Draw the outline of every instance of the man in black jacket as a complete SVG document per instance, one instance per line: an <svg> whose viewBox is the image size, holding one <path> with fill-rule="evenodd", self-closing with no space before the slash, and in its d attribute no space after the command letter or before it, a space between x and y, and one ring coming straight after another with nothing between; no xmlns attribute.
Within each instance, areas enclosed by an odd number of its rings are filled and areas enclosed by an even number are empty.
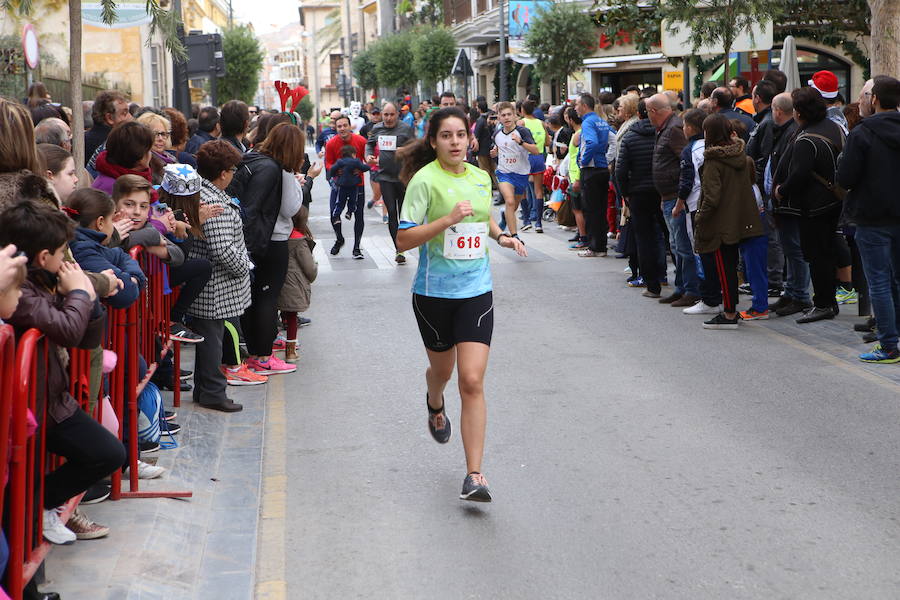
<svg viewBox="0 0 900 600"><path fill-rule="evenodd" d="M630 127L621 140L615 165L617 181L624 201L627 205L631 214L631 228L636 240L640 273L646 287L644 295L656 298L660 296L664 267L660 267L660 196L653 181L653 158L656 141L656 129L647 116L644 100L639 103L639 120Z"/></svg>
<svg viewBox="0 0 900 600"><path fill-rule="evenodd" d="M756 122L745 113L734 110L734 95L728 87L718 87L712 93L710 100L713 114L718 112L730 120L739 120L746 128L746 133L741 136L745 142L749 141L749 136L756 127Z"/></svg>
<svg viewBox="0 0 900 600"><path fill-rule="evenodd" d="M99 147L104 144L108 135L113 127L118 123L131 120L132 116L128 109L128 104L124 96L116 90L106 90L98 93L92 107L92 118L93 124L90 130L86 132L84 137L85 145L85 164L87 165Z"/></svg>
<svg viewBox="0 0 900 600"><path fill-rule="evenodd" d="M897 111L900 100L900 81L892 77L879 76L874 78L870 96L865 97L867 117L853 130L847 140L837 174L838 183L849 191L845 207L846 218L856 226L856 239L867 280L876 323L879 344L871 351L860 355L862 362L885 363L900 363L900 352L897 347L900 328L900 197L897 193L895 172L900 162L900 115Z"/></svg>
<svg viewBox="0 0 900 600"><path fill-rule="evenodd" d="M788 316L808 309L812 306L809 291L810 279L809 266L804 260L800 244L799 219L796 215L779 214L773 209L775 220L777 237L787 268L787 276L784 282L783 293L777 301L769 306L770 312L774 311L778 316ZM798 125L793 119L793 103L790 93L784 92L774 97L772 104L772 148L768 158L765 180L766 193L771 199L771 190L775 183L774 178L782 158L789 146L793 143Z"/></svg>
<svg viewBox="0 0 900 600"><path fill-rule="evenodd" d="M184 151L195 156L201 145L209 141L217 139L220 134L219 113L218 109L213 106L208 106L200 109L198 120L198 130L187 143Z"/></svg>
<svg viewBox="0 0 900 600"><path fill-rule="evenodd" d="M773 121L771 104L776 94L775 84L769 81L762 80L753 88L752 99L755 112L752 118L758 124L751 134L747 147L747 154L754 160L757 185L762 193L766 210L763 220L764 227L768 235L767 266L770 295L779 295L783 284L784 258L774 230L774 224L770 199L764 188L765 168L772 150L774 121Z"/></svg>

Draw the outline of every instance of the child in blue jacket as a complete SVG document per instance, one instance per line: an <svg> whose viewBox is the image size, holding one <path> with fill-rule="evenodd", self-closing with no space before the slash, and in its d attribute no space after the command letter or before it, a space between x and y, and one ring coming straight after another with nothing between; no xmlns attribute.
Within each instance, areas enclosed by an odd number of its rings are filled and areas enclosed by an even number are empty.
<svg viewBox="0 0 900 600"><path fill-rule="evenodd" d="M115 203L105 192L90 188L82 188L77 190L70 195L63 210L77 223L75 238L69 245L74 258L84 270L98 273L111 268L120 283L120 289L116 294L107 298L106 302L113 308L128 308L138 297L140 289L146 285L146 278L137 262L120 248L111 248L104 245L114 230L113 218L115 211Z"/></svg>
<svg viewBox="0 0 900 600"><path fill-rule="evenodd" d="M370 166L356 158L356 148L351 145L345 145L341 150L342 158L335 162L328 173L329 177L334 180L338 189L338 197L332 217L332 224L340 224L340 214L343 208L347 206L346 218L349 220L356 209L356 197L358 187L361 183L362 172L369 171Z"/></svg>

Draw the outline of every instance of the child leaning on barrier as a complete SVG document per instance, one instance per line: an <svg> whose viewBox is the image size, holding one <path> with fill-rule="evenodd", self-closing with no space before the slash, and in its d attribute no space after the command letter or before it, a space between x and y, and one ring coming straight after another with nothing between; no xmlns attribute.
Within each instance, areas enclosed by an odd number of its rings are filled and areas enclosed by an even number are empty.
<svg viewBox="0 0 900 600"><path fill-rule="evenodd" d="M185 256L181 249L160 232L149 222L152 185L142 177L130 174L119 176L114 184L112 197L116 207L114 219L114 230L106 244L111 247L120 247L127 251L140 244L148 253L155 255L171 266L179 266L184 262Z"/></svg>
<svg viewBox="0 0 900 600"><path fill-rule="evenodd" d="M83 411L68 391L68 347L91 349L99 346L103 333L105 313L88 278L79 265L64 261L67 245L74 237L74 225L64 213L31 200L20 198L0 212L0 245L13 244L27 256L28 273L17 308L9 318L18 338L31 328L39 329L47 339L46 400L37 413L46 412L46 445L48 450L65 458L65 462L45 477L43 505L43 536L52 543L65 544L76 541L76 533L66 527L59 518L58 507L125 464L125 449L117 438ZM81 517L87 524L87 529L106 529Z"/></svg>
<svg viewBox="0 0 900 600"><path fill-rule="evenodd" d="M112 200L105 192L91 188L82 188L72 193L67 200L66 205L63 209L76 224L75 237L70 246L74 258L84 268L93 272L100 272L110 268L121 283L121 290L105 300L112 308L127 308L137 299L140 289L146 285L146 278L139 265L122 248L111 248L105 245L114 230L115 205Z"/></svg>

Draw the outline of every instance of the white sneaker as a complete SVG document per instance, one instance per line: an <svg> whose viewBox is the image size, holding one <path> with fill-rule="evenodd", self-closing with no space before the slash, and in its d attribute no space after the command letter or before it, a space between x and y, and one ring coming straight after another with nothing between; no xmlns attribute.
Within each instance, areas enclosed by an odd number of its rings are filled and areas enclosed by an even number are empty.
<svg viewBox="0 0 900 600"><path fill-rule="evenodd" d="M159 477L167 470L163 467L153 465L139 460L137 461L138 467L138 479L154 479ZM125 470L124 478L129 478L130 467Z"/></svg>
<svg viewBox="0 0 900 600"><path fill-rule="evenodd" d="M683 309L683 313L689 315L694 315L717 314L723 311L722 304L714 307L706 305L701 299L693 306Z"/></svg>
<svg viewBox="0 0 900 600"><path fill-rule="evenodd" d="M59 518L59 509L55 508L43 511L43 537L52 544L63 545L73 544L77 538L76 534L65 526Z"/></svg>

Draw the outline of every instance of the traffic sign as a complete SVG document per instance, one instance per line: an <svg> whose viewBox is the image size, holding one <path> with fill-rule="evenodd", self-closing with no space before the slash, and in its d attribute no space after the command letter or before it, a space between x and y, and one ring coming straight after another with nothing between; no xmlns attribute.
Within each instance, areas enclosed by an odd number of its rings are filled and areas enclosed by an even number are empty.
<svg viewBox="0 0 900 600"><path fill-rule="evenodd" d="M25 59L28 66L32 70L38 67L40 59L39 45L35 29L32 24L26 24L23 29L22 38L22 43Z"/></svg>

